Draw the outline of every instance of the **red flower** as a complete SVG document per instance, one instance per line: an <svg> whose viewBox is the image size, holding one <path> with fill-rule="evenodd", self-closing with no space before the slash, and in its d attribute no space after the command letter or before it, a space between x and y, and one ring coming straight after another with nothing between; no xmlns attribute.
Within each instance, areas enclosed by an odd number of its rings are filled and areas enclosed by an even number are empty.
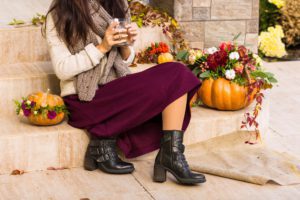
<svg viewBox="0 0 300 200"><path fill-rule="evenodd" d="M49 118L47 119L51 119L51 120L55 118L57 115L58 114L54 111L48 111L47 117Z"/></svg>
<svg viewBox="0 0 300 200"><path fill-rule="evenodd" d="M217 67L220 66L225 66L228 59L228 55L226 51L221 50L216 52L215 53L208 56L207 61L209 68L210 69L214 71L216 71Z"/></svg>
<svg viewBox="0 0 300 200"><path fill-rule="evenodd" d="M220 49L220 50L228 52L233 50L234 49L234 45L231 44L231 42L224 42L222 43L221 43L219 47Z"/></svg>

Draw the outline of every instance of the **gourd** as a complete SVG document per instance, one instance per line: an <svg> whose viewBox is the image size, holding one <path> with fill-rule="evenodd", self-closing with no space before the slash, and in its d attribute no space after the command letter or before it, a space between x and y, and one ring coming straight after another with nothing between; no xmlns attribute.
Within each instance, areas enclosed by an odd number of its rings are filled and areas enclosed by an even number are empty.
<svg viewBox="0 0 300 200"><path fill-rule="evenodd" d="M29 102L34 102L34 107L32 108L32 112L28 117L29 122L36 125L40 125L44 126L49 125L54 125L59 123L62 122L65 116L66 109L63 100L60 96L52 94L49 94L49 91L45 93L43 92L39 92L28 95L27 100L31 101ZM33 112L37 112L36 114Z"/></svg>
<svg viewBox="0 0 300 200"><path fill-rule="evenodd" d="M158 64L167 63L165 62L170 62L174 61L174 58L172 54L170 53L163 53L159 55L158 58Z"/></svg>
<svg viewBox="0 0 300 200"><path fill-rule="evenodd" d="M209 78L204 80L198 92L198 95L203 104L209 107L218 109L219 110L228 110L232 111L241 109L246 107L251 104L254 99L255 95L258 91L254 89L249 96L248 93L249 89L248 86L242 86L235 83L224 78L219 78L214 80L213 78Z"/></svg>

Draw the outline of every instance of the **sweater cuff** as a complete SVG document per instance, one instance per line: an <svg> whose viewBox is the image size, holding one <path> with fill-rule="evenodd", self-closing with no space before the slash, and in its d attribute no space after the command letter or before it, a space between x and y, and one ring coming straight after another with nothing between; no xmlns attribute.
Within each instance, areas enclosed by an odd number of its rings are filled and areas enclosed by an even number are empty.
<svg viewBox="0 0 300 200"><path fill-rule="evenodd" d="M131 52L128 58L126 59L128 60L124 60L122 61L126 64L131 64L133 61L135 57L135 52L132 46L127 46L129 47Z"/></svg>
<svg viewBox="0 0 300 200"><path fill-rule="evenodd" d="M95 66L99 64L101 59L102 59L104 55L101 51L100 52L97 48L93 43L88 44L85 48L85 50L93 64Z"/></svg>

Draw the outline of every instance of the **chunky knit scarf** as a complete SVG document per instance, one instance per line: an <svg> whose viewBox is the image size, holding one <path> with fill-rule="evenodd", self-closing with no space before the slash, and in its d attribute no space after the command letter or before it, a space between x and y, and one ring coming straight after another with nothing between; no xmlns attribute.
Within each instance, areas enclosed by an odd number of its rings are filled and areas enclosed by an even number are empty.
<svg viewBox="0 0 300 200"><path fill-rule="evenodd" d="M124 62L119 52L117 47L113 47L108 55L107 62L103 70L101 66L101 62L93 68L87 71L81 73L76 76L74 80L74 83L77 90L78 96L81 101L91 101L94 97L99 84L105 84L117 78L125 76L131 73L128 67ZM95 0L88 0L90 9L90 12L98 34L102 38L104 37L106 29L113 20L112 16ZM87 38L87 42L79 41L74 47L68 47L70 51L73 55L79 52L84 49L86 45L92 43L96 46L98 45L98 41L94 32L90 31ZM124 0L126 6L128 6L127 0ZM129 10L128 13L126 17L130 17Z"/></svg>

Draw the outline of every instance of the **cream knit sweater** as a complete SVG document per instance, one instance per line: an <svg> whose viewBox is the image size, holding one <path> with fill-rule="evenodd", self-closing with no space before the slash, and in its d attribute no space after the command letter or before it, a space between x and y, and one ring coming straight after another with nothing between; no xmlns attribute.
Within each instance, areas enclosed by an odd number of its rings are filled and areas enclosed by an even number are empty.
<svg viewBox="0 0 300 200"><path fill-rule="evenodd" d="M74 55L71 54L66 45L59 37L55 27L54 26L53 18L49 15L46 22L47 27L46 32L46 38L48 45L50 55L55 74L60 80L61 97L66 96L72 94L78 94L74 85L74 77L78 74L91 69L96 66L100 63L102 68L106 67L107 58L106 54L101 53L94 44L88 44L85 49ZM130 45L131 53L125 63L130 63L133 61L135 53L132 47ZM102 39L98 36L96 36L100 44Z"/></svg>

